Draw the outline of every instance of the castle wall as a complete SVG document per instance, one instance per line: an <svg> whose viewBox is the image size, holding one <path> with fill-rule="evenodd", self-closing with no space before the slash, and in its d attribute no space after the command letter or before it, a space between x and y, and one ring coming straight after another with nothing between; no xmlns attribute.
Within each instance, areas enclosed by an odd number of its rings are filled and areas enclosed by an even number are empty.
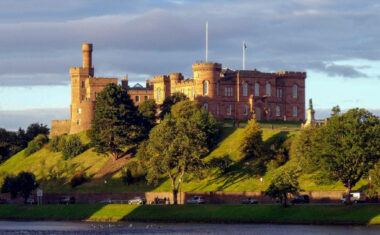
<svg viewBox="0 0 380 235"><path fill-rule="evenodd" d="M70 130L71 121L69 120L52 120L51 128L49 138L53 138L55 136L59 136L69 134Z"/></svg>
<svg viewBox="0 0 380 235"><path fill-rule="evenodd" d="M154 99L154 93L153 89L128 89L127 91L130 96L130 97L133 101L136 106L140 104L144 101L150 99Z"/></svg>

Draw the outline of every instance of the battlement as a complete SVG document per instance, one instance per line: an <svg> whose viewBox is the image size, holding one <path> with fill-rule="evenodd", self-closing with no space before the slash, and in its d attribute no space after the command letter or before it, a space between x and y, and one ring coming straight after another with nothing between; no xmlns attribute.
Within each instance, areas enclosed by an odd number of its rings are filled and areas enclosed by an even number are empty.
<svg viewBox="0 0 380 235"><path fill-rule="evenodd" d="M159 76L155 76L154 75L153 80L154 83L159 82L166 82L170 81L170 78L166 75L157 75Z"/></svg>
<svg viewBox="0 0 380 235"><path fill-rule="evenodd" d="M210 71L208 70L221 71L222 69L222 65L218 63L208 62L201 62L199 63L194 63L192 67L193 71Z"/></svg>
<svg viewBox="0 0 380 235"><path fill-rule="evenodd" d="M93 74L94 72L94 68L89 68L77 67L73 67L71 68L70 69L70 76L75 75L85 76L89 76Z"/></svg>
<svg viewBox="0 0 380 235"><path fill-rule="evenodd" d="M277 75L284 76L298 76L307 78L306 77L306 72L302 72L286 71L282 71L274 73Z"/></svg>
<svg viewBox="0 0 380 235"><path fill-rule="evenodd" d="M88 82L90 86L93 85L103 85L103 84L105 85L109 83L113 83L117 84L118 79L117 78L113 78L97 77L92 77L88 79Z"/></svg>
<svg viewBox="0 0 380 235"><path fill-rule="evenodd" d="M169 76L170 80L175 80L179 81L184 79L183 75L180 73L170 73Z"/></svg>

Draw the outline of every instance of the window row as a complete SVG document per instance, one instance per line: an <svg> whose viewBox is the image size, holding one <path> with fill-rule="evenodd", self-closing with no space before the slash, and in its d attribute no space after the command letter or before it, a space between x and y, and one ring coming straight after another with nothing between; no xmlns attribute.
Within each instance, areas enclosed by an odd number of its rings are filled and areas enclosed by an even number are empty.
<svg viewBox="0 0 380 235"><path fill-rule="evenodd" d="M135 96L135 102L140 102L140 96ZM144 100L148 100L150 98L148 96L144 96Z"/></svg>

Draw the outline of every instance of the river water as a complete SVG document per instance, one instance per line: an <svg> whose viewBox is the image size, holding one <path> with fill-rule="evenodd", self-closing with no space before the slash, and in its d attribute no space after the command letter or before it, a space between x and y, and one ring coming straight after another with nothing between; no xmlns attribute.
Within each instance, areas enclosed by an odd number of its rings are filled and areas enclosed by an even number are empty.
<svg viewBox="0 0 380 235"><path fill-rule="evenodd" d="M97 223L75 222L34 221L32 222L12 221L0 221L0 234L20 234L24 235L33 234L47 234L51 235L58 234L182 234L226 234L230 235L239 234L245 234L268 235L274 234L279 235L283 234L300 235L314 234L327 235L353 235L360 234L371 235L380 234L380 226L374 226L367 227L363 226L327 226L305 225L288 225L266 224L168 224L146 223Z"/></svg>

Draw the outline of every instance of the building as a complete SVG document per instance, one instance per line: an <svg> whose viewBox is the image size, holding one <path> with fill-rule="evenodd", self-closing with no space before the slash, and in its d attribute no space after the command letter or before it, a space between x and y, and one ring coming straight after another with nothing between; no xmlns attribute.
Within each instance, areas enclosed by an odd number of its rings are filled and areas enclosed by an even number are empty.
<svg viewBox="0 0 380 235"><path fill-rule="evenodd" d="M266 73L255 70L234 70L223 68L220 63L201 62L193 64L193 78L187 79L180 73L172 73L153 77L152 81L147 80L145 88L139 84L132 87L128 86L128 78L124 77L121 81L122 87L124 87L136 105L147 99L155 99L157 104L162 104L165 98L176 92L184 93L191 100L196 100L204 106L217 119L239 119L244 120L249 119L254 112L257 120L274 120L305 121L305 86L306 72L290 72L286 71L273 73ZM83 59L83 67L75 67L70 69L71 85L71 108L70 120L52 120L51 135L73 134L90 129L94 115L95 101L97 94L109 83L118 83L117 78L94 77L94 68L92 64L92 44L84 43L82 47Z"/></svg>

